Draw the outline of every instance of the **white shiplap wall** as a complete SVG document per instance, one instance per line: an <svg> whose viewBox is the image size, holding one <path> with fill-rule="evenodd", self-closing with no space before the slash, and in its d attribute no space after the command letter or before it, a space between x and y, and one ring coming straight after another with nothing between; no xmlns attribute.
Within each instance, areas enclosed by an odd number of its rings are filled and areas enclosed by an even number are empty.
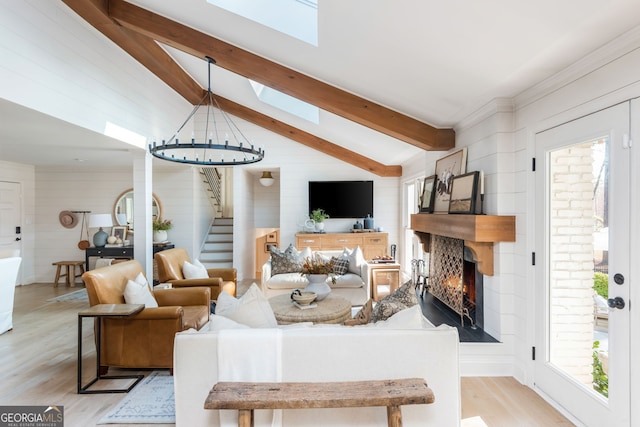
<svg viewBox="0 0 640 427"><path fill-rule="evenodd" d="M35 191L36 185L35 172L35 168L30 165L19 164L2 161L0 159L0 181L19 183L21 187L21 211L22 215L21 232L21 255L23 259L21 263L21 267L17 281L18 284L33 283L35 275L35 260L36 234L35 229L36 197Z"/></svg>
<svg viewBox="0 0 640 427"><path fill-rule="evenodd" d="M177 117L185 117L193 107L176 93L166 89L166 85L129 55L123 54L119 47L83 20L61 1L9 1L0 3L0 55L2 62L0 69L0 95L5 99L99 133L104 133L106 123L110 122L143 135L154 137L171 134Z"/></svg>

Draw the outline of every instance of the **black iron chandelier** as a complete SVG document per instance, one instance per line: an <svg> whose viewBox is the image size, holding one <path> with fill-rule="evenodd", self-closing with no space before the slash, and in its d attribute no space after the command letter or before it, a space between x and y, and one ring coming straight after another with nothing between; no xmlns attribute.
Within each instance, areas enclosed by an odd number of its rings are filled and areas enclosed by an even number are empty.
<svg viewBox="0 0 640 427"><path fill-rule="evenodd" d="M216 64L215 60L207 56L208 68L208 85L206 93L187 118L170 139L158 145L154 140L153 144L149 144L149 151L155 157L168 161L205 166L226 166L241 165L259 162L264 158L264 150L260 148L255 148L244 135L230 117L220 106L211 89L211 64ZM206 105L206 118L203 124L203 129L196 131L194 126L190 142L179 142L178 135L190 120L194 119L195 124L197 110ZM223 130L219 128L214 109L214 105L218 109L226 124L224 137L220 136ZM202 138L196 138L196 134L202 135ZM230 141L229 132L232 137Z"/></svg>

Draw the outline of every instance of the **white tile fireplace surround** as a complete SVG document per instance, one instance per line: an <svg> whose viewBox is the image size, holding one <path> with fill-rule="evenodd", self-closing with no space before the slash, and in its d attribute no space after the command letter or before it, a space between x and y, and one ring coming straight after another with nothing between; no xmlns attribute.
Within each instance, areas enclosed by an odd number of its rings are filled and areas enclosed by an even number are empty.
<svg viewBox="0 0 640 427"><path fill-rule="evenodd" d="M474 320L480 319L480 327L491 327L490 320L483 316L485 312L491 310L499 313L499 307L491 307L491 300L483 299L483 282L487 285L483 276L494 276L494 242L515 242L515 216L436 214L412 214L411 219L411 228L420 239L426 252L430 252L430 285L440 282L435 296L463 317L465 317L465 307L463 287L464 263L474 269L474 290L466 289L468 293L473 292L483 303L480 313L469 313ZM464 324L469 325L469 318ZM476 295L479 289L481 295Z"/></svg>

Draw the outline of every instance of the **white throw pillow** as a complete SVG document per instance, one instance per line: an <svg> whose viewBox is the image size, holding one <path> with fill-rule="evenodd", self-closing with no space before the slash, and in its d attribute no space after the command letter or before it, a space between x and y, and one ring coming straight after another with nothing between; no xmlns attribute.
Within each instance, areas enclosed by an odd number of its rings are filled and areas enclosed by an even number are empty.
<svg viewBox="0 0 640 427"><path fill-rule="evenodd" d="M215 315L224 316L239 323L255 328L271 328L277 326L277 322L272 309L268 301L261 291L257 284L253 283L243 296L238 299L224 291L220 293L216 304Z"/></svg>
<svg viewBox="0 0 640 427"><path fill-rule="evenodd" d="M157 301L155 299L144 276L142 276L144 283L139 283L139 277L134 280L128 280L127 284L124 291L124 299L127 304L144 304L146 308L158 307Z"/></svg>
<svg viewBox="0 0 640 427"><path fill-rule="evenodd" d="M299 254L301 258L303 261L307 258L311 258L313 256L313 252L311 248L310 247L306 247L301 251L299 251Z"/></svg>
<svg viewBox="0 0 640 427"><path fill-rule="evenodd" d="M370 324L377 328L404 329L425 329L425 324L423 318L421 307L420 305L414 305L413 307L407 308L396 313L387 319Z"/></svg>
<svg viewBox="0 0 640 427"><path fill-rule="evenodd" d="M134 281L139 284L141 285L145 284L148 285L148 282L146 278L142 272L140 272Z"/></svg>
<svg viewBox="0 0 640 427"><path fill-rule="evenodd" d="M347 258L349 262L348 271L355 274L360 275L361 273L361 267L366 264L366 260L360 247L358 246L353 250L346 248L343 251L342 257Z"/></svg>
<svg viewBox="0 0 640 427"><path fill-rule="evenodd" d="M194 262L192 263L185 261L182 268L182 272L185 279L194 279L209 278L208 273L206 267L198 260L194 260Z"/></svg>
<svg viewBox="0 0 640 427"><path fill-rule="evenodd" d="M249 326L239 323L229 318L219 315L214 314L210 316L209 326L208 331L217 331L225 329L249 329Z"/></svg>

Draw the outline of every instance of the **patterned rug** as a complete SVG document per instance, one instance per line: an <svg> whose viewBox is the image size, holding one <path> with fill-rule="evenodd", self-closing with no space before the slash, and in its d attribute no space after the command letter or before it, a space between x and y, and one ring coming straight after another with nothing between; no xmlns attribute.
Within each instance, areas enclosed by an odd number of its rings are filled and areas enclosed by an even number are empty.
<svg viewBox="0 0 640 427"><path fill-rule="evenodd" d="M175 424L175 408L173 378L167 371L154 371L137 385L106 415L99 420L97 424Z"/></svg>
<svg viewBox="0 0 640 427"><path fill-rule="evenodd" d="M72 292L56 297L48 299L47 302L57 302L80 301L88 301L88 297L86 289L82 289Z"/></svg>

